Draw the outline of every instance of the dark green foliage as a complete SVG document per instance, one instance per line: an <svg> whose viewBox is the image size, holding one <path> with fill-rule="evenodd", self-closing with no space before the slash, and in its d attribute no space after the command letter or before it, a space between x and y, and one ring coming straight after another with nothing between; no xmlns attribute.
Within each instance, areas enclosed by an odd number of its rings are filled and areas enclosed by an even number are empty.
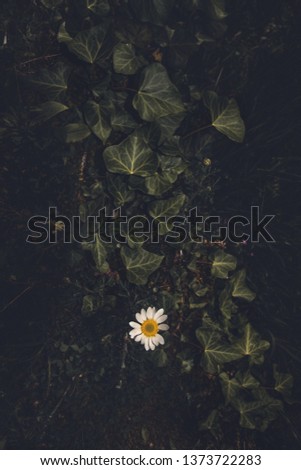
<svg viewBox="0 0 301 470"><path fill-rule="evenodd" d="M269 432L270 423L283 423L289 406L295 405L293 363L285 358L300 357L280 336L281 354L275 336L268 299L263 294L273 274L264 267L257 276L247 248L234 244L186 241L177 245L166 243L163 237L173 229L169 224L158 224L158 243L152 244L129 234L123 246L117 240L106 244L98 234L92 242L93 228L87 222L104 205L110 214L119 206L128 217L139 214L155 225L164 216L187 215L189 209L197 205L204 215L222 212L226 219L236 211L245 210L261 196L262 176L253 177L257 145L265 145L266 138L252 104L245 102L244 94L252 55L260 46L247 43L255 41L253 29L241 40L231 21L243 6L217 0L42 0L27 12L29 24L24 45L18 35L10 32L8 46L2 46L1 52L8 57L3 76L4 107L0 127L0 135L5 157L4 171L10 174L13 164L15 175L3 178L5 190L3 204L22 207L21 213L5 216L10 234L12 219L24 236L31 212L45 212L54 201L70 215L79 214L88 239L77 246L62 245L59 230L54 226L59 242L50 255L41 246L25 249L23 272L15 258L23 256L19 239L13 242L20 247L4 255L6 282L29 283L29 290L44 283L49 288L52 272L56 275L58 295L42 328L46 353L40 378L33 371L27 383L33 386L40 379L43 391L36 394L45 405L34 424L35 439L26 428L26 440L43 447L48 430L52 438L48 448L59 446L56 431L60 418L55 405L67 402L63 418L65 429L70 434L69 407L79 409L74 428L80 421L91 442L74 430L77 448L143 447L178 448L217 447L252 447L260 432ZM150 305L166 309L170 331L165 334L166 345L148 354L128 338L128 323L137 311ZM237 197L232 168L244 168L244 182L251 198ZM39 51L42 28L47 25L49 35L44 51ZM116 429L116 422L121 423L130 439L126 442ZM177 421L176 431L170 431L168 417L175 414ZM6 21L10 22L19 2L12 2ZM70 435L63 444L72 447L73 439ZM275 248L266 248L274 261ZM128 421L141 405L141 414ZM274 161L276 178L281 163ZM26 414L23 397L18 407ZM271 51L279 51L271 40ZM253 153L243 160L250 147ZM267 177L265 190L271 191ZM37 260L28 274L32 259ZM243 442L234 443L238 434ZM120 437L116 445L114 432Z"/></svg>

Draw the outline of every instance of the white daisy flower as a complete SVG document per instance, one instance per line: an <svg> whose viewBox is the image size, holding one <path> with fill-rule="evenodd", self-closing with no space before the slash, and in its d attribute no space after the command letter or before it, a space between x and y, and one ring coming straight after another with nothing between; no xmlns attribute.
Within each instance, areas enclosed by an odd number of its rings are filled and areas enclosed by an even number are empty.
<svg viewBox="0 0 301 470"><path fill-rule="evenodd" d="M136 313L136 318L137 322L130 322L129 325L133 328L129 333L131 338L138 342L142 343L147 351L150 349L153 350L160 344L164 345L164 338L157 331L165 331L169 329L169 325L162 323L167 319L167 315L164 315L164 309L160 308L157 312L154 307L148 307L146 312L143 308L140 313Z"/></svg>

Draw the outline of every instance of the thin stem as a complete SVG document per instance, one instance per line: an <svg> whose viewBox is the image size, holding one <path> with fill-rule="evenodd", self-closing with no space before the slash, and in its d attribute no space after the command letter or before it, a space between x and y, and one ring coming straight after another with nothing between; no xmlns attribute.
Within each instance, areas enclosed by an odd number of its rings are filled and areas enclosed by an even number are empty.
<svg viewBox="0 0 301 470"><path fill-rule="evenodd" d="M209 125L203 126L189 133L184 136L183 135L183 139L185 139L203 130L210 128L213 125L211 124Z"/></svg>
<svg viewBox="0 0 301 470"><path fill-rule="evenodd" d="M34 62L42 60L48 60L48 59L56 57L61 56L61 54L51 54L53 55L48 55L35 58L28 60L19 64L19 66L23 66L28 64Z"/></svg>
<svg viewBox="0 0 301 470"><path fill-rule="evenodd" d="M14 298L2 309L0 313L1 313L7 310L7 308L14 303L22 296L28 291L32 289L35 286L29 286L25 289L18 295Z"/></svg>

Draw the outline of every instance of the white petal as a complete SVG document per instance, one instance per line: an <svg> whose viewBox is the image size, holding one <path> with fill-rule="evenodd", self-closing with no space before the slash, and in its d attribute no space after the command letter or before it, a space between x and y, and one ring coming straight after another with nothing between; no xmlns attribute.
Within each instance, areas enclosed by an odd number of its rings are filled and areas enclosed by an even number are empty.
<svg viewBox="0 0 301 470"><path fill-rule="evenodd" d="M159 326L159 330L166 331L170 328L169 327L167 324L160 324Z"/></svg>
<svg viewBox="0 0 301 470"><path fill-rule="evenodd" d="M158 341L159 343L163 345L165 342L163 337L159 334L158 333L155 337Z"/></svg>
<svg viewBox="0 0 301 470"><path fill-rule="evenodd" d="M141 343L142 344L144 345L145 343L145 339L147 338L143 335L142 334Z"/></svg>
<svg viewBox="0 0 301 470"><path fill-rule="evenodd" d="M135 315L136 319L140 324L144 321L143 318L143 317L141 313L136 313Z"/></svg>
<svg viewBox="0 0 301 470"><path fill-rule="evenodd" d="M159 341L157 337L155 335L152 339L152 341L156 347L157 346L159 345Z"/></svg>
<svg viewBox="0 0 301 470"><path fill-rule="evenodd" d="M141 328L141 325L138 323L132 321L130 322L129 323L129 324L132 328L137 329L137 328Z"/></svg>
<svg viewBox="0 0 301 470"><path fill-rule="evenodd" d="M144 345L147 352L149 349L149 338L146 337L145 340Z"/></svg>
<svg viewBox="0 0 301 470"><path fill-rule="evenodd" d="M143 339L142 334L139 334L141 335L137 335L135 338L136 343L137 342L142 341L142 337Z"/></svg>
<svg viewBox="0 0 301 470"><path fill-rule="evenodd" d="M132 338L133 338L138 335L141 334L141 329L134 329L129 332L129 333L131 337Z"/></svg>
<svg viewBox="0 0 301 470"><path fill-rule="evenodd" d="M153 317L154 311L155 309L151 307L148 307L146 314L148 319L152 319Z"/></svg>
<svg viewBox="0 0 301 470"><path fill-rule="evenodd" d="M158 324L162 323L169 317L166 315L162 315L156 320Z"/></svg>
<svg viewBox="0 0 301 470"><path fill-rule="evenodd" d="M145 309L141 309L141 315L142 321L145 321L147 318Z"/></svg>
<svg viewBox="0 0 301 470"><path fill-rule="evenodd" d="M154 318L155 320L159 318L160 316L164 314L164 309L162 308L160 309L155 313Z"/></svg>
<svg viewBox="0 0 301 470"><path fill-rule="evenodd" d="M155 349L155 344L154 346L153 340L151 337L149 340L150 349L153 350Z"/></svg>

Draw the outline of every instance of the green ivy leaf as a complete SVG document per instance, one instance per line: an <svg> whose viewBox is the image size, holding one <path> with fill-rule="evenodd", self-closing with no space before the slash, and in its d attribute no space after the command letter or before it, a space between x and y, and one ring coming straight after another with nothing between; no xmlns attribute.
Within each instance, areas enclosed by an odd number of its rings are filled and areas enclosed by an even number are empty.
<svg viewBox="0 0 301 470"><path fill-rule="evenodd" d="M209 8L213 18L216 20L223 20L226 16L227 18L227 14L225 10L225 1L223 0L209 0L210 4L209 3Z"/></svg>
<svg viewBox="0 0 301 470"><path fill-rule="evenodd" d="M172 198L162 200L154 201L149 204L149 212L151 216L155 219L166 217L167 218L178 215L181 208L185 204L186 197L184 194L180 194Z"/></svg>
<svg viewBox="0 0 301 470"><path fill-rule="evenodd" d="M60 63L55 67L51 70L46 69L42 71L37 78L31 79L31 82L36 85L48 96L50 100L60 100L64 96L67 91L68 87L68 80L70 73L70 69L64 64Z"/></svg>
<svg viewBox="0 0 301 470"><path fill-rule="evenodd" d="M247 390L257 389L261 385L252 375L250 371L243 372L239 371L232 379L226 372L222 372L219 376L221 383L222 389L226 400L226 404L234 401L237 397L240 391L244 389Z"/></svg>
<svg viewBox="0 0 301 470"><path fill-rule="evenodd" d="M164 257L147 251L140 247L133 250L127 247L121 247L121 257L127 271L127 277L129 281L137 285L144 285L148 282L148 277L156 270L158 269Z"/></svg>
<svg viewBox="0 0 301 470"><path fill-rule="evenodd" d="M184 106L179 91L170 80L164 66L158 63L155 63L145 68L142 75L142 83L137 94L133 100L133 106L139 113L141 118L146 121L155 121L162 117L182 113L184 110Z"/></svg>
<svg viewBox="0 0 301 470"><path fill-rule="evenodd" d="M217 277L223 279L227 279L229 274L229 271L231 271L235 270L237 265L237 261L235 257L234 256L229 254L222 250L220 250L215 253L213 263L211 268L211 272L212 276Z"/></svg>
<svg viewBox="0 0 301 470"><path fill-rule="evenodd" d="M168 156L172 156L175 157L181 155L181 152L179 147L179 143L180 137L178 136L171 136L171 137L164 139L160 146L160 151L164 157Z"/></svg>
<svg viewBox="0 0 301 470"><path fill-rule="evenodd" d="M121 176L117 175L117 176L108 175L108 187L109 191L113 196L114 197L114 201L117 207L123 206L128 202L132 202L135 197L135 192L131 190L129 190L124 180Z"/></svg>
<svg viewBox="0 0 301 470"><path fill-rule="evenodd" d="M201 297L203 297L208 293L209 289L207 286L201 283L196 279L191 283L191 288L196 296Z"/></svg>
<svg viewBox="0 0 301 470"><path fill-rule="evenodd" d="M173 157L165 155L159 155L158 160L159 160L159 164L164 175L170 183L174 183L177 179L178 175L182 173L186 170L187 166L187 164L183 162L182 158L180 157Z"/></svg>
<svg viewBox="0 0 301 470"><path fill-rule="evenodd" d="M108 0L86 0L87 2L87 8L95 14L99 16L103 16L108 14L110 11L110 6Z"/></svg>
<svg viewBox="0 0 301 470"><path fill-rule="evenodd" d="M214 409L208 416L205 420L200 423L200 430L204 430L207 431L209 430L216 439L220 437L220 435L221 431L219 422L220 414L219 410L218 409Z"/></svg>
<svg viewBox="0 0 301 470"><path fill-rule="evenodd" d="M91 252L97 268L100 272L105 272L108 270L108 266L106 262L106 250L104 244L101 240L99 234L95 234L95 240L92 242L83 242L82 245L83 249L87 250Z"/></svg>
<svg viewBox="0 0 301 470"><path fill-rule="evenodd" d="M66 143L70 143L79 142L87 138L91 133L91 132L88 126L87 126L83 123L70 123L63 128L63 132L65 139Z"/></svg>
<svg viewBox="0 0 301 470"><path fill-rule="evenodd" d="M153 195L159 196L171 188L172 183L176 181L179 174L185 170L187 166L180 157L171 157L164 155L159 155L158 158L162 173L156 173L152 176L145 179L145 183L147 190L148 194Z"/></svg>
<svg viewBox="0 0 301 470"><path fill-rule="evenodd" d="M205 93L203 97L204 103L210 111L212 120L212 124L217 130L225 135L230 139L237 142L243 142L245 134L245 126L240 114L238 106L235 100L233 99L220 98L215 92L210 91L210 92Z"/></svg>
<svg viewBox="0 0 301 470"><path fill-rule="evenodd" d="M220 309L224 317L228 320L230 320L233 314L237 312L238 308L234 303L231 297L231 292L228 286L227 288L223 289L220 294L219 297L219 303Z"/></svg>
<svg viewBox="0 0 301 470"><path fill-rule="evenodd" d="M161 348L157 348L154 352L154 354L152 354L151 359L156 366L157 367L167 367L169 362L168 359L167 353Z"/></svg>
<svg viewBox="0 0 301 470"><path fill-rule="evenodd" d="M105 144L111 133L111 127L109 122L109 118L108 114L106 110L102 108L101 104L99 104L94 101L90 100L85 103L84 108L84 114L85 120L87 124L94 134Z"/></svg>
<svg viewBox="0 0 301 470"><path fill-rule="evenodd" d="M101 49L106 35L107 29L104 25L99 25L87 30L83 31L77 34L72 40L67 42L66 44L69 50L76 55L79 59L88 63L93 64L97 61Z"/></svg>
<svg viewBox="0 0 301 470"><path fill-rule="evenodd" d="M248 370L244 372L241 371L237 372L235 376L236 380L241 384L242 389L253 390L258 389L260 386L260 382L253 376L249 370Z"/></svg>
<svg viewBox="0 0 301 470"><path fill-rule="evenodd" d="M160 25L164 24L168 18L171 11L174 5L174 0L129 0L129 4L132 10L138 19L145 22L149 22Z"/></svg>
<svg viewBox="0 0 301 470"><path fill-rule="evenodd" d="M115 72L120 74L131 75L135 74L143 64L144 66L146 62L142 60L136 56L135 47L131 44L125 44L119 43L121 44L116 45L114 49L113 58L113 64Z"/></svg>
<svg viewBox="0 0 301 470"><path fill-rule="evenodd" d="M116 108L111 115L111 125L114 131L121 132L127 134L131 133L134 129L138 127L138 124L133 117L122 108L120 107L116 107Z"/></svg>
<svg viewBox="0 0 301 470"><path fill-rule="evenodd" d="M239 271L235 274L231 280L232 292L232 296L235 297L243 299L249 302L253 301L255 299L256 295L252 290L247 287L245 283L246 275L246 270L244 269Z"/></svg>
<svg viewBox="0 0 301 470"><path fill-rule="evenodd" d="M236 378L230 378L226 372L222 372L219 376L221 383L222 390L225 397L225 401L227 405L228 404L236 397L238 393L241 388L241 385Z"/></svg>
<svg viewBox="0 0 301 470"><path fill-rule="evenodd" d="M291 374L287 373L282 373L277 370L277 366L275 364L273 367L273 372L275 383L274 388L278 393L282 394L284 398L290 398L293 385L293 377Z"/></svg>
<svg viewBox="0 0 301 470"><path fill-rule="evenodd" d="M103 157L108 171L115 173L134 175L146 177L152 175L156 171L157 165L157 159L155 154L145 142L140 132L138 131L132 134L118 145L111 146L106 148L103 154Z"/></svg>
<svg viewBox="0 0 301 470"><path fill-rule="evenodd" d="M37 108L35 110L35 120L42 121L46 121L63 112L69 109L69 107L60 102L54 101L48 101L44 103L43 103Z"/></svg>
<svg viewBox="0 0 301 470"><path fill-rule="evenodd" d="M148 194L151 195L159 196L170 189L171 188L171 184L169 180L166 175L157 173L155 173L155 174L149 177L145 178L145 184L147 191Z"/></svg>
<svg viewBox="0 0 301 470"><path fill-rule="evenodd" d="M57 36L57 41L60 43L64 43L71 42L73 39L66 29L66 22L64 22L60 25Z"/></svg>
<svg viewBox="0 0 301 470"><path fill-rule="evenodd" d="M183 374L187 373L191 373L192 370L194 366L194 361L190 354L191 354L189 351L183 350L176 355L176 357L179 361L181 368L181 373Z"/></svg>
<svg viewBox="0 0 301 470"><path fill-rule="evenodd" d="M198 340L202 345L204 349L202 357L201 363L207 372L214 373L218 371L220 366L225 363L234 361L242 357L242 353L224 342L221 337L218 331L199 328L196 331L196 336Z"/></svg>
<svg viewBox="0 0 301 470"><path fill-rule="evenodd" d="M260 336L253 328L250 323L247 323L245 327L244 334L240 340L236 342L235 346L235 350L243 356L248 356L250 364L262 364L264 360L264 352L270 347L270 343L266 340L262 340Z"/></svg>
<svg viewBox="0 0 301 470"><path fill-rule="evenodd" d="M164 218L168 219L169 218L178 215L181 208L184 204L186 200L186 196L184 194L180 194L176 196L168 199L154 201L149 204L149 212L152 217L159 222L159 233L162 235L168 232L171 228L167 222L166 224ZM160 223L160 219L162 219L162 223Z"/></svg>
<svg viewBox="0 0 301 470"><path fill-rule="evenodd" d="M173 136L175 132L179 127L186 114L185 112L179 112L181 113L166 115L168 116L163 116L156 120L155 122L160 126L162 139L163 138L169 138Z"/></svg>
<svg viewBox="0 0 301 470"><path fill-rule="evenodd" d="M241 398L236 399L233 404L234 406L240 414L240 425L245 428L252 429L257 429L261 431L265 431L270 423L276 418L283 409L282 401L273 398L266 393L261 387L256 394L256 399L252 401L245 401Z"/></svg>
<svg viewBox="0 0 301 470"><path fill-rule="evenodd" d="M81 310L82 314L86 316L90 316L97 312L96 311L99 307L99 301L96 296L92 295L88 295L84 296Z"/></svg>

